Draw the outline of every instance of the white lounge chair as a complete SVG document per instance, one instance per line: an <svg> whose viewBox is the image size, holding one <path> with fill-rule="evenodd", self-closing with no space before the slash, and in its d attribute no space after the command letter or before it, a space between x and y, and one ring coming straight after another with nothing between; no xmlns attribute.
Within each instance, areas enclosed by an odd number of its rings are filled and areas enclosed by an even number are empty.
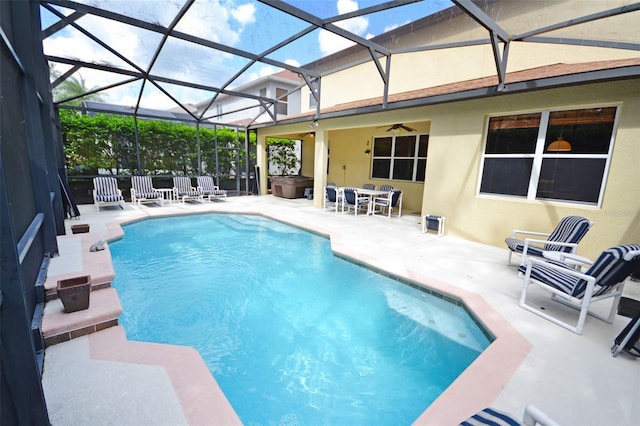
<svg viewBox="0 0 640 426"><path fill-rule="evenodd" d="M511 237L504 239L509 250L508 257L508 263L511 264L511 258L513 253L517 253L521 255L521 264L524 264L526 256L532 256L543 257L543 251L558 251L570 253L575 253L577 249L578 244L594 223L583 217L577 216L567 216L562 219L551 233L547 233L519 230L513 230ZM522 239L516 238L520 235L524 235L535 236L536 238L529 237ZM547 237L543 240L541 237Z"/></svg>
<svg viewBox="0 0 640 426"><path fill-rule="evenodd" d="M121 191L118 187L117 180L115 177L107 176L102 177L97 177L93 178L93 186L94 184L93 194L94 204L96 205L96 209L98 212L101 205L117 205L122 209L124 209L125 202Z"/></svg>
<svg viewBox="0 0 640 426"><path fill-rule="evenodd" d="M152 202L161 205L163 201L163 197L161 193L156 190L153 186L152 179L150 176L131 176L131 193L132 203L140 205L144 203Z"/></svg>
<svg viewBox="0 0 640 426"><path fill-rule="evenodd" d="M622 295L625 279L640 266L640 244L613 247L603 251L597 259L584 273L576 269L571 265L556 261L545 261L539 258L527 257L527 264L519 266L519 271L524 274L523 285L520 301L521 307L571 331L581 335L587 314L593 316L609 323L613 322ZM534 284L551 293L553 300L579 310L577 325L572 325L553 316L550 309L539 308L526 304L529 287ZM591 303L613 298L610 311L606 316L590 310Z"/></svg>
<svg viewBox="0 0 640 426"><path fill-rule="evenodd" d="M174 185L173 189L174 191L174 200L180 200L183 204L188 199L203 201L203 193L192 186L191 179L190 177L182 176L178 177L173 177L173 181Z"/></svg>
<svg viewBox="0 0 640 426"><path fill-rule="evenodd" d="M484 425L499 426L519 426L523 424L526 426L533 426L537 425L546 426L560 426L556 422L532 404L528 404L525 408L522 422L510 414L490 407L482 410L460 424L462 426L480 426Z"/></svg>
<svg viewBox="0 0 640 426"><path fill-rule="evenodd" d="M202 192L203 197L207 197L208 201L219 199L227 199L227 191L219 189L218 185L214 185L213 178L210 176L197 176L197 190Z"/></svg>

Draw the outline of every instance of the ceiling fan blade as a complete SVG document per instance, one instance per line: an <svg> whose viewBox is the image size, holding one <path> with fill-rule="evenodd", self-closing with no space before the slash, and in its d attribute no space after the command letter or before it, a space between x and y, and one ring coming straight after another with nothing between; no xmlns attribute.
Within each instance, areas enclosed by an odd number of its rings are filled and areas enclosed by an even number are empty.
<svg viewBox="0 0 640 426"><path fill-rule="evenodd" d="M398 124L394 124L387 129L387 131L391 131L395 130L402 129L406 131L411 132L416 131L416 130L412 128L401 123L396 123Z"/></svg>

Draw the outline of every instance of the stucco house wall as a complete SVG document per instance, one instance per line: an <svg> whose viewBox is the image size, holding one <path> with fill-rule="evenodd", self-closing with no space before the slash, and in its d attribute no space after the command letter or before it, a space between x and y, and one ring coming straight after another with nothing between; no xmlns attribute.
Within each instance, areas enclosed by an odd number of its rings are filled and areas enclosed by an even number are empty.
<svg viewBox="0 0 640 426"><path fill-rule="evenodd" d="M319 165L328 154L328 174L316 177L316 192L321 188L317 182L334 182L341 186L359 186L367 182L392 185L404 191L403 208L408 211L446 216L446 234L501 247L514 228L550 232L562 217L569 215L585 216L595 223L580 245L578 253L593 258L609 246L640 241L640 80L635 79L583 84L418 107L362 114L358 108L380 104L384 85L375 65L369 62L338 70L322 77L321 109L329 114L321 113L315 141L305 141L306 153L315 152L313 167L303 164L303 171L325 172ZM617 105L620 109L603 196L599 205L571 202L532 200L516 197L479 194L487 122L490 115L506 115L555 109L574 109ZM490 45L478 45L392 55L389 94L404 94L413 90L441 86L496 75L496 66ZM370 179L371 158L363 153L372 138L384 134L383 125L403 123L429 134L429 146L424 184L400 181L378 181ZM640 57L639 51L583 46L514 42L510 47L507 73L530 69L530 78L543 78L534 71L546 65L582 63ZM580 14L588 14L594 3L558 0L553 2L505 2L489 3L489 16L496 17L508 32L522 32L574 17L577 12L570 7L580 7ZM468 17L463 16L418 29L408 37L397 38L406 45L396 47L391 39L387 45L396 48L487 38L487 33ZM607 20L557 30L547 36L612 40L620 42L638 40L640 28L632 20L634 15L626 14ZM309 130L309 122L261 129L259 134L291 134ZM352 110L352 115L330 118L332 112ZM342 54L334 65L349 64L347 55ZM323 66L329 69L333 65L326 59ZM308 91L302 91L301 98L308 99ZM354 51L354 59L362 52Z"/></svg>
<svg viewBox="0 0 640 426"><path fill-rule="evenodd" d="M420 88L431 87L495 75L496 67L491 45L486 43L473 46L455 47L408 53L395 53L391 55L389 94L399 93ZM575 18L576 14L585 15L598 11L602 6L599 2L563 0L547 1L530 1L490 2L482 9L511 35L523 33L533 29ZM640 57L639 51L599 47L525 42L512 42L508 51L507 72L511 72L560 63L575 63ZM424 25L412 23L408 30L398 29L403 34L395 38L392 33L371 40L397 52L403 49L425 46L435 46L474 40L488 40L488 32L465 14L455 14ZM322 77L321 108L327 108L344 103L382 96L384 84L378 70L373 62L369 61ZM634 14L629 13L609 18L567 27L543 34L543 36L580 40L596 39L635 43L640 37L640 30ZM327 59L317 68L326 71L339 64L345 64L368 55L355 48L351 55L343 54L333 62ZM310 91L306 87L301 90L301 99L308 99ZM383 69L386 65L386 59L381 57L380 62ZM303 102L302 111L312 110ZM611 2L611 8L619 6L621 2Z"/></svg>
<svg viewBox="0 0 640 426"><path fill-rule="evenodd" d="M609 246L640 241L640 145L640 81L621 81L540 91L436 106L422 109L424 116L431 121L430 141L422 208L422 212L446 216L447 234L504 247L504 240L514 228L550 232L561 218L568 215L582 215L596 223L580 244L579 254L593 257ZM479 195L478 190L483 156L486 121L489 114L508 114L554 108L571 108L617 104L621 109L602 205L597 206L574 203L536 200L532 201L514 197Z"/></svg>

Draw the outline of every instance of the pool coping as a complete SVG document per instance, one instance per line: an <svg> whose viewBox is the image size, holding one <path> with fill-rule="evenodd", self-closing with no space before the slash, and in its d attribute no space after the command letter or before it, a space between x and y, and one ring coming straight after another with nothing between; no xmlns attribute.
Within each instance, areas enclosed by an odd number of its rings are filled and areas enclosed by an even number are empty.
<svg viewBox="0 0 640 426"><path fill-rule="evenodd" d="M457 424L486 407L492 405L532 349L532 345L499 313L479 294L436 279L414 268L404 269L381 267L374 256L364 256L350 250L348 244L339 232L325 230L312 223L304 223L263 212L241 212L223 209L212 212L171 212L149 215L141 213L137 216L123 218L107 223L104 239L109 242L120 239L125 235L122 226L147 219L198 214L233 214L256 215L279 221L329 238L334 253L375 269L460 300L482 323L495 339L478 357L416 420L414 425ZM220 389L212 374L196 375L183 373L191 368L192 360L178 363L189 368L175 368L175 360L165 366L179 400L190 424L200 424L207 416L188 416L194 411L189 399L195 396L189 389L196 388L210 388L215 397L216 416L222 412L227 420L239 418ZM110 350L109 359L130 362L126 351L121 354ZM94 343L95 339L91 339L91 355L99 358L105 355ZM154 346L154 351L172 351L172 345ZM185 377L189 377L189 382L185 383Z"/></svg>

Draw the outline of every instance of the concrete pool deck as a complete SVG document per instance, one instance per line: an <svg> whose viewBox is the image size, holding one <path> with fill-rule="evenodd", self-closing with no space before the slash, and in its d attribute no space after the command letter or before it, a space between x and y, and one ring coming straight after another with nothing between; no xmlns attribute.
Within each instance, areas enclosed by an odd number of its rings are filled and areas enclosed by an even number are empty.
<svg viewBox="0 0 640 426"><path fill-rule="evenodd" d="M80 220L66 220L68 236L59 237L60 255L52 260L49 272L51 279L96 267L100 277L109 275L103 261L94 262L85 246L92 241L111 240L122 236L121 224L151 217L181 214L216 212L260 214L330 236L333 250L343 256L463 299L498 338L415 423L426 425L455 425L488 404L521 418L525 405L534 404L561 425L640 425L640 405L636 402L640 383L640 361L624 354L613 359L609 350L614 338L630 319L618 315L613 325L588 317L583 335L576 335L520 308L518 304L522 282L513 266L506 265L507 249L483 245L452 237L420 232L419 216L408 214L399 217L345 215L313 208L310 200L302 199L290 200L266 196L230 197L227 201L135 207L127 202L125 209L106 207L97 212L94 205L80 206ZM52 425L224 425L241 423L196 351L190 348L128 341L122 327L114 325L47 347L42 382ZM545 294L534 294L535 301L558 315L575 316L575 312L549 300ZM625 296L640 300L640 283L627 281ZM71 236L70 226L79 223L91 224L91 233ZM49 301L43 322L66 315L56 312L55 301ZM90 310L101 302L92 296ZM82 243L64 241L82 239Z"/></svg>

